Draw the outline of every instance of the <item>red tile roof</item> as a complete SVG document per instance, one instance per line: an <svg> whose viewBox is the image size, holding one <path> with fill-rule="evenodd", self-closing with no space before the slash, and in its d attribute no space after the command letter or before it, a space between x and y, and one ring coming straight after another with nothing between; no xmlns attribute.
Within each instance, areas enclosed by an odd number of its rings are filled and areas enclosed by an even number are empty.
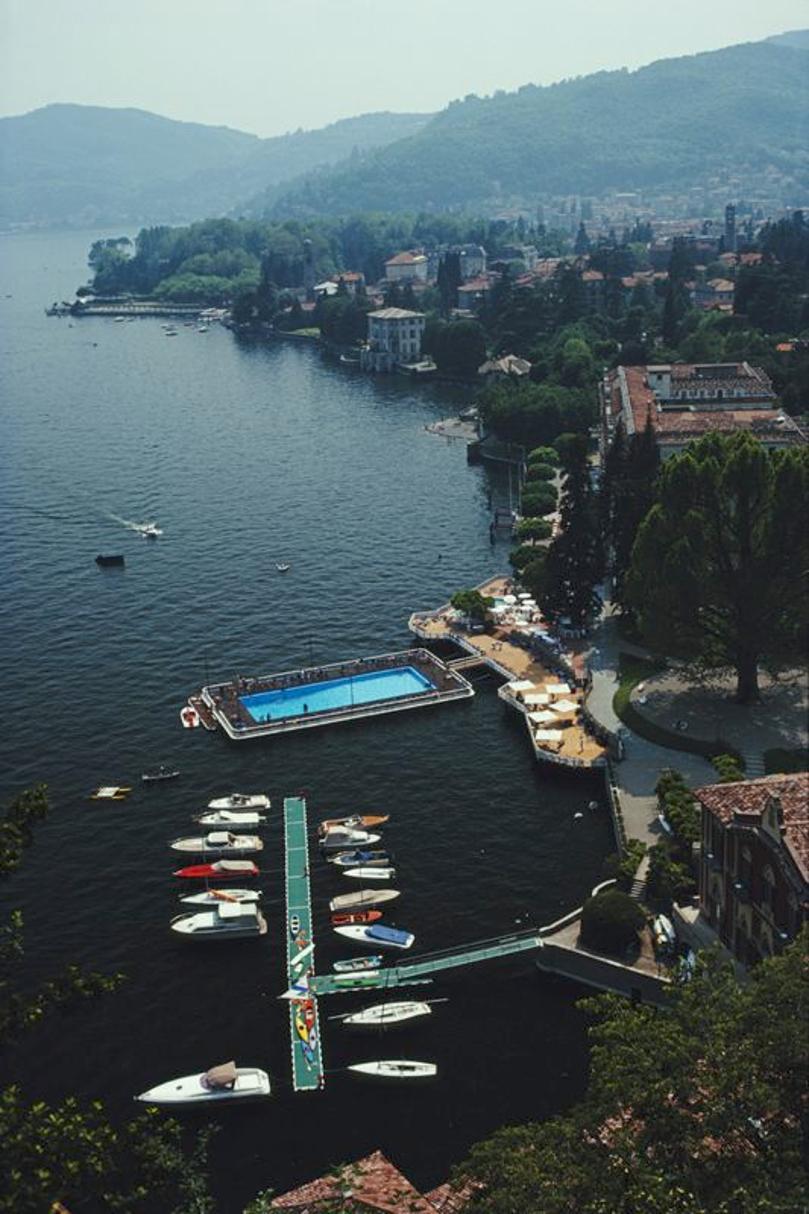
<svg viewBox="0 0 809 1214"><path fill-rule="evenodd" d="M427 259L423 253L405 251L397 254L386 261L385 265L403 265L412 264L417 261L423 261Z"/></svg>
<svg viewBox="0 0 809 1214"><path fill-rule="evenodd" d="M792 856L804 880L809 881L809 771L786 775L778 774L749 781L712 785L696 789L694 795L708 811L726 825L735 820L750 825L759 822L772 798L777 798L781 805L782 835L786 847Z"/></svg>
<svg viewBox="0 0 809 1214"><path fill-rule="evenodd" d="M344 1203L340 1208L384 1214L435 1214L440 1211L444 1214L456 1214L468 1198L468 1192L452 1190L446 1184L433 1191L438 1201L432 1201L432 1195L423 1197L408 1180L379 1150L353 1164L346 1165L333 1175L323 1177L272 1199L271 1209L295 1211L299 1214L316 1214L320 1211L333 1210L335 1200ZM456 1204L450 1204L451 1196Z"/></svg>

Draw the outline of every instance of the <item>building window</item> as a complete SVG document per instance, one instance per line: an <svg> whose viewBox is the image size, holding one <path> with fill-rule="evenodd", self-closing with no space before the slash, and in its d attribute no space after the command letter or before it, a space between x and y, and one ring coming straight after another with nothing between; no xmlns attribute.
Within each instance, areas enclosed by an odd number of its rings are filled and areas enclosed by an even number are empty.
<svg viewBox="0 0 809 1214"><path fill-rule="evenodd" d="M762 873L760 899L762 906L771 912L774 907L775 883L775 879L772 867L766 866Z"/></svg>

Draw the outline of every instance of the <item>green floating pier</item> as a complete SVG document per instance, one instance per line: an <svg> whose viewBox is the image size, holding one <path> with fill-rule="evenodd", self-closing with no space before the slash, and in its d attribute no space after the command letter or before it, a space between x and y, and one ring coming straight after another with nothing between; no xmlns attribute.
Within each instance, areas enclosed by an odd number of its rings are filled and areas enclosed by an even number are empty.
<svg viewBox="0 0 809 1214"><path fill-rule="evenodd" d="M317 1090L325 1084L317 1001L312 982L314 970L314 942L311 910L306 801L299 796L284 799L286 912L285 927L288 984L290 989L301 988L300 998L290 999L289 1011L293 1085L295 1091Z"/></svg>

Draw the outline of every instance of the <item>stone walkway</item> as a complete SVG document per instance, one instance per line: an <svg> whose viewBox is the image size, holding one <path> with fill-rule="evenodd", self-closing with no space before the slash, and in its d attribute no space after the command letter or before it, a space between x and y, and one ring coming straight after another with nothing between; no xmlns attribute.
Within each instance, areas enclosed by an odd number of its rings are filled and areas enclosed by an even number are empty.
<svg viewBox="0 0 809 1214"><path fill-rule="evenodd" d="M685 680L674 667L647 680L641 691L633 691L632 705L654 722L671 731L679 720L688 723L688 736L711 742L720 737L742 754L749 779L765 775L763 751L777 747L792 749L808 745L809 687L805 674L776 682L762 675L763 704L746 708L732 701L732 681L718 681L697 687ZM592 670L592 687L586 704L595 719L622 738L625 749L624 761L613 764L628 838L637 838L651 845L661 835L654 786L663 767L677 768L692 787L717 782L717 773L710 762L695 754L669 749L647 741L624 726L613 710L613 698L619 684L618 666L620 652L650 658L648 652L624 640L618 633L617 620L608 606L592 637L591 649L585 654Z"/></svg>

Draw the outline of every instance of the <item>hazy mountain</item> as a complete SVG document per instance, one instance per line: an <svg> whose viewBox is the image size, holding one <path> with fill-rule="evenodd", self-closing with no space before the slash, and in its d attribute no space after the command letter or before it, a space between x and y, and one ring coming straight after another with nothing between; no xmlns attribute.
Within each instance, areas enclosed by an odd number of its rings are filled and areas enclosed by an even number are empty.
<svg viewBox="0 0 809 1214"><path fill-rule="evenodd" d="M495 204L514 197L531 198L542 192L596 192L611 187L628 189L661 184L681 189L725 171L741 177L774 169L805 188L809 181L809 52L790 46L766 41L655 63L635 71L606 71L544 87L526 85L515 92L455 102L434 117L417 134L366 155L361 162L314 174L281 195L276 214L343 213L356 210L410 210Z"/></svg>
<svg viewBox="0 0 809 1214"><path fill-rule="evenodd" d="M228 128L179 122L140 110L55 104L21 116L0 119L0 224L30 223L86 225L120 223L176 222L222 213L244 199L282 181L416 132L431 116L377 113L344 120L321 129L265 139Z"/></svg>
<svg viewBox="0 0 809 1214"><path fill-rule="evenodd" d="M770 36L766 42L786 45L803 49L809 49L809 30L806 29L783 32L785 33Z"/></svg>

